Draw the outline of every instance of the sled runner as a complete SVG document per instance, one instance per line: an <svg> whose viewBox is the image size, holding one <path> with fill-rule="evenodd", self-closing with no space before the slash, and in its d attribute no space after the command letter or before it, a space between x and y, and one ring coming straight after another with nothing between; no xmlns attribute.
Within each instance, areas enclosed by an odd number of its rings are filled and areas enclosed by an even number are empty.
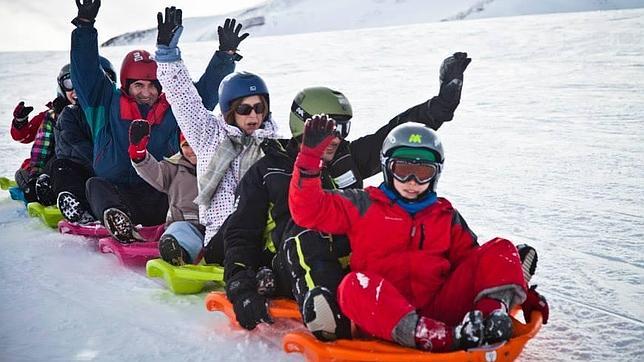
<svg viewBox="0 0 644 362"><path fill-rule="evenodd" d="M65 234L81 235L81 236L101 238L110 237L109 231L102 225L98 223L86 224L79 224L70 222L66 220L61 220L58 224L58 229L60 233ZM157 241L165 229L163 225L159 225L155 226L136 226L137 231L145 241Z"/></svg>
<svg viewBox="0 0 644 362"><path fill-rule="evenodd" d="M40 218L43 223L50 227L55 228L57 227L59 221L63 219L62 215L56 206L44 206L37 202L32 202L27 204L28 214L32 217L36 217Z"/></svg>
<svg viewBox="0 0 644 362"><path fill-rule="evenodd" d="M340 340L333 342L321 342L308 332L298 331L286 334L282 341L284 350L289 353L295 352L303 354L308 361L427 361L478 361L482 362L499 361L511 361L517 358L528 341L537 334L542 325L542 315L536 311L532 314L531 323L524 324L513 317L514 337L504 344L495 345L473 350L442 353L432 353L404 347L386 341L366 339ZM206 298L206 308L211 311L221 311L228 317L232 324L240 328L237 324L232 305L227 299L224 292L211 292ZM273 318L283 318L302 319L294 301L286 300L271 300L270 305L270 313ZM513 316L520 310L514 309Z"/></svg>
<svg viewBox="0 0 644 362"><path fill-rule="evenodd" d="M8 190L13 187L17 187L17 183L13 180L10 179L6 177L0 177L0 189L4 190Z"/></svg>
<svg viewBox="0 0 644 362"><path fill-rule="evenodd" d="M103 253L110 253L114 254L122 265L129 266L143 266L149 260L159 257L158 242L154 241L140 242L136 242L128 244L123 244L111 237L99 239L98 246L99 251Z"/></svg>
<svg viewBox="0 0 644 362"><path fill-rule="evenodd" d="M223 286L223 267L218 265L195 265L189 264L181 266L174 266L160 259L153 259L146 262L146 272L147 276L152 278L161 277L165 280L170 290L175 294L193 294L201 292L208 282L217 282Z"/></svg>

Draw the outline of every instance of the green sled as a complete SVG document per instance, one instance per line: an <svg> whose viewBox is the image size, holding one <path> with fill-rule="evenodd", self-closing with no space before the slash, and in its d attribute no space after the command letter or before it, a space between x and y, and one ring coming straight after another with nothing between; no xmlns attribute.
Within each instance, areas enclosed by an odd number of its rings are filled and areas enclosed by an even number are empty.
<svg viewBox="0 0 644 362"><path fill-rule="evenodd" d="M6 177L0 177L0 189L4 190L8 190L11 187L16 187L17 185L17 183L13 180L10 179Z"/></svg>
<svg viewBox="0 0 644 362"><path fill-rule="evenodd" d="M44 206L37 202L32 202L27 204L28 214L32 217L37 217L41 219L46 225L53 228L57 228L58 222L64 218L56 206Z"/></svg>
<svg viewBox="0 0 644 362"><path fill-rule="evenodd" d="M224 269L222 266L214 264L206 265L195 265L189 264L181 266L174 266L160 259L154 259L148 261L146 265L146 273L148 277L163 277L171 291L175 294L195 294L201 292L208 282L217 282L223 286L223 279Z"/></svg>

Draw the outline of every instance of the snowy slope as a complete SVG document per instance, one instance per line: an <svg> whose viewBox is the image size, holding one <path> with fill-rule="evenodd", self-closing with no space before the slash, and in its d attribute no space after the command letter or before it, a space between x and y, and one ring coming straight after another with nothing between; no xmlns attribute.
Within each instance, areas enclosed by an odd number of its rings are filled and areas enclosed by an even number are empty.
<svg viewBox="0 0 644 362"><path fill-rule="evenodd" d="M217 28L226 17L233 16L240 20L246 27L249 33L255 36L291 34L413 24L439 21L564 12L622 9L644 7L644 0L551 0L541 1L519 0L462 0L440 1L414 0L354 0L332 1L310 0L272 0L249 9L220 16L195 17L195 13L184 12L185 31L183 37L189 41L217 40ZM146 30L134 30L106 41L104 45L154 44L156 37L156 27Z"/></svg>
<svg viewBox="0 0 644 362"><path fill-rule="evenodd" d="M551 321L521 355L524 361L563 360L639 361L644 353L644 244L644 98L640 92L644 87L644 10L615 11L516 17L440 23L283 36L250 37L247 41L239 68L264 75L270 89L274 114L284 132L288 132L287 117L292 98L302 86L324 85L341 89L351 101L355 112L351 139L373 131L401 110L436 94L439 62L453 51L468 51L474 60L466 72L464 96L454 121L440 128L448 158L438 191L453 202L483 242L497 235L536 246L541 255L536 283L552 304ZM170 294L159 281L147 279L141 270L121 268L113 257L96 253L94 243L84 238L59 235L28 218L22 206L0 193L0 349L3 361L47 360L296 361L302 358L281 353L278 336L288 325L260 329L263 333L230 330L223 316L205 311L202 295L181 297ZM40 108L54 93L57 70L68 58L68 52L0 53L0 124L7 130L15 102L21 99ZM12 175L30 148L11 141L8 132L0 134L0 175ZM194 78L200 76L217 42L183 43L181 49ZM116 47L101 49L116 65L130 48Z"/></svg>

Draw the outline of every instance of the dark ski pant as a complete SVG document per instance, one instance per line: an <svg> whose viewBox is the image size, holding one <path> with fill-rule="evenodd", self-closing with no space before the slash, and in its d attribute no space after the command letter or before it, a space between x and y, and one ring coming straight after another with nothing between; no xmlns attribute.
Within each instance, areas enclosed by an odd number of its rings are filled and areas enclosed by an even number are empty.
<svg viewBox="0 0 644 362"><path fill-rule="evenodd" d="M158 191L148 184L144 183L129 185L121 185L117 186L105 179L100 177L91 177L86 184L86 195L90 205L92 212L99 220L103 219L104 211L109 208L117 208L127 213L134 225L140 224L144 226L151 226L164 224L168 208L168 202L167 195Z"/></svg>
<svg viewBox="0 0 644 362"><path fill-rule="evenodd" d="M71 192L80 203L83 209L88 210L90 209L86 194L86 183L88 179L94 176L93 170L71 160L67 159L56 159L52 165L50 176L53 189L56 195L64 191Z"/></svg>
<svg viewBox="0 0 644 362"><path fill-rule="evenodd" d="M348 257L350 253L349 242L346 236L325 234L292 224L285 233L285 239L279 249L273 264L276 273L279 279L286 279L290 284L293 295L301 310L307 292L316 287L323 287L327 289L334 295L341 280L348 271Z"/></svg>

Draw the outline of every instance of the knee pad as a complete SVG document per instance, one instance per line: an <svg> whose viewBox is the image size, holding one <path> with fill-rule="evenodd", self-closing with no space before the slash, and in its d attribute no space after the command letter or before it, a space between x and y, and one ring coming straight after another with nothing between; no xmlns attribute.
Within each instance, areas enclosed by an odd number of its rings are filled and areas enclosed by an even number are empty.
<svg viewBox="0 0 644 362"><path fill-rule="evenodd" d="M314 336L320 340L325 341L332 341L338 339L344 339L351 338L351 324L347 317L341 313L335 297L329 290L323 287L316 287L307 292L302 307L302 314L304 323Z"/></svg>

